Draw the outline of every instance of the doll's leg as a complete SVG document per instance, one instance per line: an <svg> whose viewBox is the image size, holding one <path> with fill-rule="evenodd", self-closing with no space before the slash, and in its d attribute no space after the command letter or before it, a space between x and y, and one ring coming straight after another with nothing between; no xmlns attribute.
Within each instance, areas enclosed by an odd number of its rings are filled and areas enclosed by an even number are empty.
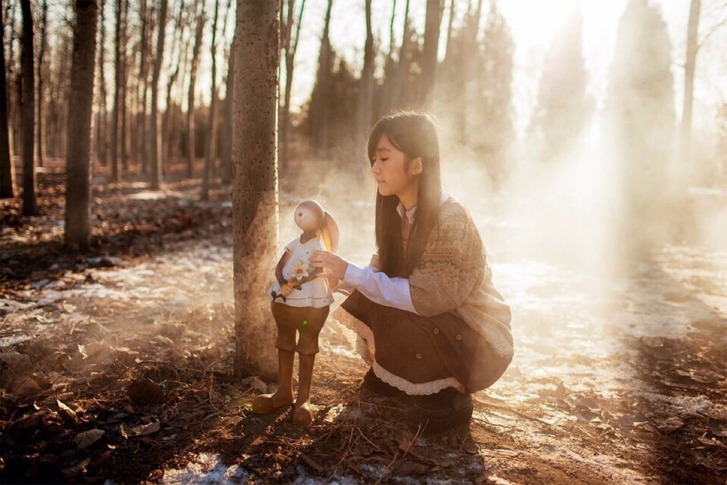
<svg viewBox="0 0 727 485"><path fill-rule="evenodd" d="M253 402L252 407L253 411L260 414L268 414L283 406L291 405L293 401L292 379L293 375L296 330L287 319L281 317L279 305L283 305L273 301L271 305L278 329L278 333L275 346L276 345L278 352L279 367L278 372L278 388L274 394L263 394L256 397Z"/></svg>
<svg viewBox="0 0 727 485"><path fill-rule="evenodd" d="M296 349L299 355L299 380L298 393L293 414L293 423L307 425L312 422L313 416L309 406L311 384L316 353L319 353L318 340L319 334L326 320L329 311L329 307L311 308L308 319L299 327L300 337Z"/></svg>

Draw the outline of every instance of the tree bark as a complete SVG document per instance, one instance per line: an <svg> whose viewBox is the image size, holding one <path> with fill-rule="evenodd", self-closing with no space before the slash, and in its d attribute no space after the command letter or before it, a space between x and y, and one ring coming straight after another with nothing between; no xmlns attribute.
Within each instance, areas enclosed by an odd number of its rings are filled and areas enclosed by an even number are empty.
<svg viewBox="0 0 727 485"><path fill-rule="evenodd" d="M161 169L160 164L162 155L159 153L161 146L159 139L158 98L159 90L159 82L164 51L165 30L168 0L161 0L159 19L156 57L154 67L151 90L152 100L152 104L149 124L150 142L150 147L149 160L151 163L151 186L152 190L158 190L161 186Z"/></svg>
<svg viewBox="0 0 727 485"><path fill-rule="evenodd" d="M273 379L277 370L277 357L274 344L275 329L269 308L269 299L263 291L272 280L272 271L278 258L278 184L276 150L276 123L280 28L278 16L279 2L263 2L255 0L238 0L235 75L233 129L237 135L233 140L233 249L236 339L235 375L256 374Z"/></svg>
<svg viewBox="0 0 727 485"><path fill-rule="evenodd" d="M202 47L204 26L206 22L205 11L205 2L203 1L200 15L198 17L190 71L190 80L188 94L188 106L186 120L186 129L188 138L187 149L187 178L192 178L194 173L194 162L196 157L194 112L195 102L195 89L197 72L201 48Z"/></svg>
<svg viewBox="0 0 727 485"><path fill-rule="evenodd" d="M4 49L0 49L0 198L11 198L15 197L15 178L14 167L11 155L8 120L8 114L5 53ZM0 45L4 45L5 8L4 6L5 2L0 0Z"/></svg>
<svg viewBox="0 0 727 485"><path fill-rule="evenodd" d="M32 6L30 0L21 0L21 4L23 16L23 29L21 63L22 87L22 99L21 103L22 119L23 179L23 214L27 216L33 216L38 214L36 195L36 179L34 157L34 130L35 116L34 103L35 87L34 78L33 19Z"/></svg>
<svg viewBox="0 0 727 485"><path fill-rule="evenodd" d="M211 87L211 93L207 131L205 150L205 159L201 197L203 201L209 200L209 190L215 151L214 141L215 133L217 94L217 86L216 82L217 68L216 58L217 50L217 26L219 10L219 0L215 0L212 28L211 51L211 76L212 80Z"/></svg>
<svg viewBox="0 0 727 485"><path fill-rule="evenodd" d="M76 20L74 35L70 88L70 99L68 112L67 147L66 209L65 216L65 246L83 251L88 251L90 232L90 179L91 127L94 83L96 36L98 13L98 0L75 0Z"/></svg>

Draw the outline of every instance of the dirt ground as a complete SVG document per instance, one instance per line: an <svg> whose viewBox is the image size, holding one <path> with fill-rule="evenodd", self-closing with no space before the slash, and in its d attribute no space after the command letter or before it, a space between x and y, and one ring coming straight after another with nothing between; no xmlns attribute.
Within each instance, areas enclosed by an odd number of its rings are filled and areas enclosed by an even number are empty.
<svg viewBox="0 0 727 485"><path fill-rule="evenodd" d="M548 262L513 257L503 250L491 263L497 286L512 306L516 356L504 377L489 389L475 394L475 416L468 427L430 436L400 424L404 411L397 403L369 395L359 389L366 367L355 352L353 333L330 319L322 333L312 392L317 418L309 428L293 426L287 409L265 417L250 412L252 397L275 386L254 376L232 377L234 343L229 188L217 187L210 202L198 202L198 181L170 183L163 193L149 192L143 184L130 181L95 192L93 252L84 256L63 253L62 244L62 175L51 170L41 176L41 216L29 220L20 216L18 201L0 201L0 482L162 483L380 483L654 483L727 484L727 255L684 246L656 248L630 274L599 291L577 270ZM362 250L350 257L363 265L368 259ZM295 199L282 194L282 206L288 208Z"/></svg>

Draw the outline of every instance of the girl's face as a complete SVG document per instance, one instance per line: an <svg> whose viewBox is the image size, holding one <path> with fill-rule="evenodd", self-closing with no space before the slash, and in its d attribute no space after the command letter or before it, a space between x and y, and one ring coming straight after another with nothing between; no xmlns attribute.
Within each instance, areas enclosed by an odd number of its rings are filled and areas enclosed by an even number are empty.
<svg viewBox="0 0 727 485"><path fill-rule="evenodd" d="M407 164L405 154L394 146L385 133L380 138L376 146L375 152L371 160L370 159L372 174L377 184L378 190L382 196L399 195L410 192L416 188L417 180L417 174L421 172L421 160L418 158L411 161Z"/></svg>

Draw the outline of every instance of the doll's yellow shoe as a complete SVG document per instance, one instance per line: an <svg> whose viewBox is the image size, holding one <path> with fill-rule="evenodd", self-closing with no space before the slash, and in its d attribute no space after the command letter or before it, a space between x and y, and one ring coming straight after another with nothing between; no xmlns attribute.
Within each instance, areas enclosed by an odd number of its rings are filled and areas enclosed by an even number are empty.
<svg viewBox="0 0 727 485"><path fill-rule="evenodd" d="M292 405L293 401L291 397L289 401L281 403L277 403L274 401L275 397L275 394L264 394L256 396L252 403L252 409L254 413L261 414L269 414L282 407Z"/></svg>
<svg viewBox="0 0 727 485"><path fill-rule="evenodd" d="M309 403L305 403L299 407L296 407L293 412L292 419L292 423L299 425L307 426L311 424L313 419L313 414L308 404Z"/></svg>

